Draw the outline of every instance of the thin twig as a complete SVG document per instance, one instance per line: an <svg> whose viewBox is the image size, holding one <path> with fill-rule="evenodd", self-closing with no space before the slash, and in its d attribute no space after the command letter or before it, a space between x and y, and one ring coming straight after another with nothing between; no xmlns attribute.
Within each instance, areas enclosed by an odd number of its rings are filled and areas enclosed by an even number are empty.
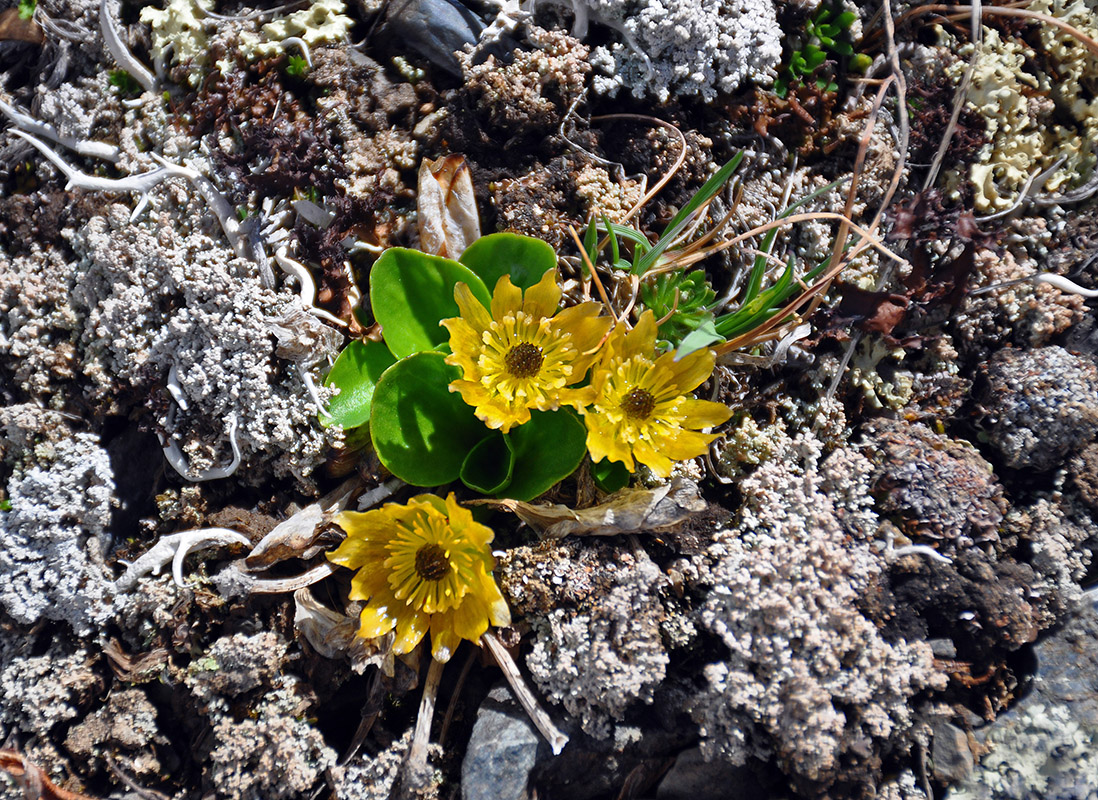
<svg viewBox="0 0 1098 800"><path fill-rule="evenodd" d="M525 682L517 666L505 647L491 631L483 634L481 638L504 674L515 696L535 726L550 745L554 755L559 755L569 740L568 736L559 730L541 707Z"/></svg>
<svg viewBox="0 0 1098 800"><path fill-rule="evenodd" d="M403 794L414 796L417 791L426 787L431 779L428 760L430 732L433 719L440 680L445 664L432 657L424 684L412 742L404 763L401 787Z"/></svg>

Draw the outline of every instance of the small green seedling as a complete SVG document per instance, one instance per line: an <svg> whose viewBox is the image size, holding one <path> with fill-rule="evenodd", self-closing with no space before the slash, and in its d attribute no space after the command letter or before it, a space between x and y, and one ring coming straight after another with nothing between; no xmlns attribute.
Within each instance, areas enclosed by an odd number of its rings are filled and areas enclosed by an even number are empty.
<svg viewBox="0 0 1098 800"><path fill-rule="evenodd" d="M26 21L32 19L36 9L36 0L19 0L17 8L18 17L22 20Z"/></svg>
<svg viewBox="0 0 1098 800"><path fill-rule="evenodd" d="M850 11L840 12L836 6L824 5L806 24L804 45L792 53L789 64L784 67L774 85L775 93L780 97L786 97L791 87L806 82L814 76L817 88L829 92L837 91L839 85L834 81L835 71L829 64L829 60L844 62L851 71L864 72L870 61L868 56L854 52L850 29L857 17L855 13Z"/></svg>
<svg viewBox="0 0 1098 800"><path fill-rule="evenodd" d="M287 74L293 77L301 77L305 75L308 70L308 63L305 57L290 55L285 70Z"/></svg>

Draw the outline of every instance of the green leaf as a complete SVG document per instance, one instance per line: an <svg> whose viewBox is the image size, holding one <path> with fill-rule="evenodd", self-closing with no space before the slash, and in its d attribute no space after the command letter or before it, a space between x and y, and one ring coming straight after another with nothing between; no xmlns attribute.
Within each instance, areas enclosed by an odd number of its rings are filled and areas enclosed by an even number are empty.
<svg viewBox="0 0 1098 800"><path fill-rule="evenodd" d="M694 352L710 346L710 345L725 341L725 337L716 331L714 320L710 319L705 321L683 339L676 351L674 360L679 361L686 356Z"/></svg>
<svg viewBox="0 0 1098 800"><path fill-rule="evenodd" d="M383 343L371 341L363 342L355 340L346 347L336 360L324 381L325 386L335 386L341 390L329 403L328 415L321 415L321 424L325 426L338 425L348 431L369 422L372 402L376 385L383 372L395 363L395 358Z"/></svg>
<svg viewBox="0 0 1098 800"><path fill-rule="evenodd" d="M576 470L586 454L586 427L574 412L565 408L555 411L543 412L533 411L529 422L513 429L506 438L514 457L514 466L510 484L499 493L504 496L526 502L543 493Z"/></svg>
<svg viewBox="0 0 1098 800"><path fill-rule="evenodd" d="M390 248L384 252L373 266L370 275L370 300L375 319L381 324L386 344L398 358L434 348L448 341L448 331L439 324L440 320L458 316L459 310L454 297L454 288L459 281L468 284L472 292L487 307L491 298L483 281L469 269L456 261L403 248Z"/></svg>
<svg viewBox="0 0 1098 800"><path fill-rule="evenodd" d="M849 67L851 71L864 74L873 63L873 59L869 55L862 53L853 54Z"/></svg>
<svg viewBox="0 0 1098 800"><path fill-rule="evenodd" d="M36 7L36 0L20 0L17 9L17 14L20 20L29 20L33 17Z"/></svg>
<svg viewBox="0 0 1098 800"><path fill-rule="evenodd" d="M304 57L291 55L288 59L285 69L287 74L294 77L301 77L308 71L308 62Z"/></svg>
<svg viewBox="0 0 1098 800"><path fill-rule="evenodd" d="M694 213L712 199L724 186L738 167L743 158L743 152L739 151L710 178L678 212L669 223L663 234L654 246L641 258L636 261L633 272L641 276L655 266L659 258L691 220Z"/></svg>
<svg viewBox="0 0 1098 800"><path fill-rule="evenodd" d="M841 33L841 28L834 24L825 24L817 27L816 34L820 39L827 38L832 39Z"/></svg>
<svg viewBox="0 0 1098 800"><path fill-rule="evenodd" d="M614 234L615 236L629 240L633 243L639 254L646 252L652 247L651 243L642 233L631 227L613 223L608 223L604 222L602 229Z"/></svg>
<svg viewBox="0 0 1098 800"><path fill-rule="evenodd" d="M556 253L550 245L543 241L532 237L511 233L497 233L481 237L468 246L459 258L460 262L481 278L490 292L494 290L497 282L503 275L508 275L515 286L525 290L536 284L548 270L555 268L557 261Z"/></svg>
<svg viewBox="0 0 1098 800"><path fill-rule="evenodd" d="M583 248L587 255L589 261L593 264L597 261L598 255L598 232L595 220L593 216L587 227L583 241ZM587 275L587 268L585 263L583 267L585 278Z"/></svg>
<svg viewBox="0 0 1098 800"><path fill-rule="evenodd" d="M848 30L857 18L857 15L853 12L848 11L840 14L835 23L843 30Z"/></svg>
<svg viewBox="0 0 1098 800"><path fill-rule="evenodd" d="M458 393L451 393L448 388L450 382L460 377L460 369L444 363L445 355L435 352L420 352L403 359L384 372L375 389L370 424L372 440L380 461L397 477L416 486L434 486L448 483L458 478L469 451L492 433L474 415L472 407L468 406Z"/></svg>
<svg viewBox="0 0 1098 800"><path fill-rule="evenodd" d="M461 467L460 478L469 488L486 495L495 494L502 491L511 483L514 464L514 455L505 436L496 432L481 441L470 450Z"/></svg>
<svg viewBox="0 0 1098 800"><path fill-rule="evenodd" d="M841 41L836 41L833 46L832 49L837 53L844 56L852 56L854 51L852 46L849 42Z"/></svg>
<svg viewBox="0 0 1098 800"><path fill-rule="evenodd" d="M826 60L826 53L821 50L816 49L808 54L807 63L808 61L808 70L812 71L822 65Z"/></svg>
<svg viewBox="0 0 1098 800"><path fill-rule="evenodd" d="M596 484L600 490L610 493L615 492L627 486L632 476L627 467L622 462L612 462L605 458L591 465L591 474Z"/></svg>

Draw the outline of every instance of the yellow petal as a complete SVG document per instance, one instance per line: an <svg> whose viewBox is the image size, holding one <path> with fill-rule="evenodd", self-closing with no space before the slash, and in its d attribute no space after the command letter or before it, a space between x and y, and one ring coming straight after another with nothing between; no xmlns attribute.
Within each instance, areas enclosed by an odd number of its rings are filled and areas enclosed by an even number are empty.
<svg viewBox="0 0 1098 800"><path fill-rule="evenodd" d="M383 636L393 629L397 623L395 617L388 613L388 609L376 607L371 603L363 609L360 615L360 626L357 634L363 638L371 639Z"/></svg>
<svg viewBox="0 0 1098 800"><path fill-rule="evenodd" d="M662 454L674 461L682 461L703 455L707 450L710 442L717 438L717 434L705 434L693 431L679 429L658 438L654 437L654 443Z"/></svg>
<svg viewBox="0 0 1098 800"><path fill-rule="evenodd" d="M550 269L545 272L538 283L526 290L522 306L523 311L532 316L535 320L552 317L556 313L562 293L557 283L557 269Z"/></svg>
<svg viewBox="0 0 1098 800"><path fill-rule="evenodd" d="M481 576L480 598L486 603L489 622L495 626L507 626L511 624L511 617L509 608L492 575L484 571Z"/></svg>
<svg viewBox="0 0 1098 800"><path fill-rule="evenodd" d="M453 631L452 619L454 611L443 615L436 615L436 618L432 619L431 628L432 657L441 663L448 662L460 644L462 638Z"/></svg>
<svg viewBox="0 0 1098 800"><path fill-rule="evenodd" d="M428 615L406 606L404 611L398 615L396 626L396 634L393 644L393 653L398 655L410 652L422 640L428 629L430 619Z"/></svg>
<svg viewBox="0 0 1098 800"><path fill-rule="evenodd" d="M563 310L554 318L553 323L557 330L563 333L570 333L572 337L572 344L580 353L573 363L572 383L578 382L591 364L600 355L601 349L596 349L613 323L610 317L598 315L602 304L594 303L584 303Z"/></svg>
<svg viewBox="0 0 1098 800"><path fill-rule="evenodd" d="M480 382L473 380L455 380L449 384L449 390L452 392L456 391L460 393L464 402L474 408L489 401L491 395Z"/></svg>
<svg viewBox="0 0 1098 800"><path fill-rule="evenodd" d="M714 369L715 359L713 351L709 350L700 350L686 356L676 363L672 352L665 354L658 359L653 369L670 371L670 380L675 386L679 394L684 394L692 391L708 379Z"/></svg>
<svg viewBox="0 0 1098 800"><path fill-rule="evenodd" d="M671 459L656 450L647 441L639 440L633 444L633 453L638 461L648 467L657 477L664 478L669 477L673 463Z"/></svg>
<svg viewBox="0 0 1098 800"><path fill-rule="evenodd" d="M377 597L387 597L388 583L385 570L379 567L381 563L379 559L371 565L364 566L357 571L352 579L349 598L359 600L370 600Z"/></svg>
<svg viewBox="0 0 1098 800"><path fill-rule="evenodd" d="M453 612L452 619L452 631L461 638L476 642L487 629L489 624L487 607L484 601L475 593L470 593Z"/></svg>
<svg viewBox="0 0 1098 800"><path fill-rule="evenodd" d="M460 367L463 372L463 377L475 381L479 376L477 364L481 351L481 338L479 333L461 317L444 320L440 323L449 329L449 342L452 353L445 358L446 363Z"/></svg>
<svg viewBox="0 0 1098 800"><path fill-rule="evenodd" d="M654 354L657 330L656 321L652 310L646 310L641 316L635 327L625 335L624 344L620 349L620 356L627 358L638 355L650 357Z"/></svg>
<svg viewBox="0 0 1098 800"><path fill-rule="evenodd" d="M475 331L482 331L488 328L491 322L491 317L481 302L475 296L466 283L458 283L455 287L454 296L459 308L460 318L469 323Z"/></svg>
<svg viewBox="0 0 1098 800"><path fill-rule="evenodd" d="M475 406L474 413L476 417L484 422L487 427L499 430L503 433L508 433L514 426L524 424L529 421L531 417L529 408L524 405L512 407L499 402L493 402L494 398L489 397L483 402Z"/></svg>
<svg viewBox="0 0 1098 800"><path fill-rule="evenodd" d="M630 471L634 471L634 463L631 452L630 444L624 441L618 434L616 427L603 422L597 415L587 414L584 418L588 430L587 445L592 461L596 462L605 458L611 461L623 463Z"/></svg>
<svg viewBox="0 0 1098 800"><path fill-rule="evenodd" d="M508 275L504 275L498 280L492 296L490 310L492 319L501 320L505 315L519 311L522 307L522 291L514 286Z"/></svg>
<svg viewBox="0 0 1098 800"><path fill-rule="evenodd" d="M733 411L727 406L720 403L690 398L685 398L680 403L679 410L685 417L682 423L683 427L692 429L709 428L722 424L730 419Z"/></svg>
<svg viewBox="0 0 1098 800"><path fill-rule="evenodd" d="M596 395L593 385L576 389L567 389L561 390L558 396L559 405L572 407L577 410L581 410L595 402Z"/></svg>

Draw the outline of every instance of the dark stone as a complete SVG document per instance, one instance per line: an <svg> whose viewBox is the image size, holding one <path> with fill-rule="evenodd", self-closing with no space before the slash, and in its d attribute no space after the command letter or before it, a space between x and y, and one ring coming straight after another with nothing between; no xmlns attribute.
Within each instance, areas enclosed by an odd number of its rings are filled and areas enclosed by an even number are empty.
<svg viewBox="0 0 1098 800"><path fill-rule="evenodd" d="M932 772L936 780L945 783L952 783L963 780L971 774L974 766L974 758L966 733L956 726L941 720L933 727L933 739L931 751Z"/></svg>
<svg viewBox="0 0 1098 800"><path fill-rule="evenodd" d="M745 767L737 767L721 759L705 760L699 747L681 752L655 792L657 800L753 800L764 795L751 770Z"/></svg>
<svg viewBox="0 0 1098 800"><path fill-rule="evenodd" d="M991 470L991 466L972 446L932 431L924 425L880 418L867 425L863 449L876 466L873 492L879 499L880 510L896 518L905 534L911 538L950 541L966 538L976 542L997 540L996 530L1007 507L1002 489Z"/></svg>
<svg viewBox="0 0 1098 800"><path fill-rule="evenodd" d="M973 732L979 745L989 750L970 776L948 796L976 800L1094 800L1098 797L1098 613L1087 604L1061 629L1036 645L1037 675L1030 692L992 723Z"/></svg>
<svg viewBox="0 0 1098 800"><path fill-rule="evenodd" d="M527 785L530 773L536 763L540 741L539 735L523 710L506 686L496 686L480 706L462 766L462 800L526 800L529 796Z"/></svg>
<svg viewBox="0 0 1098 800"><path fill-rule="evenodd" d="M1051 346L1024 351L1008 349L997 352L986 369L987 389L983 401L990 442L999 452L1007 466L1019 469L1049 470L1059 465L1069 452L1087 443L1098 431L1098 368L1091 359L1071 354L1062 347Z"/></svg>

